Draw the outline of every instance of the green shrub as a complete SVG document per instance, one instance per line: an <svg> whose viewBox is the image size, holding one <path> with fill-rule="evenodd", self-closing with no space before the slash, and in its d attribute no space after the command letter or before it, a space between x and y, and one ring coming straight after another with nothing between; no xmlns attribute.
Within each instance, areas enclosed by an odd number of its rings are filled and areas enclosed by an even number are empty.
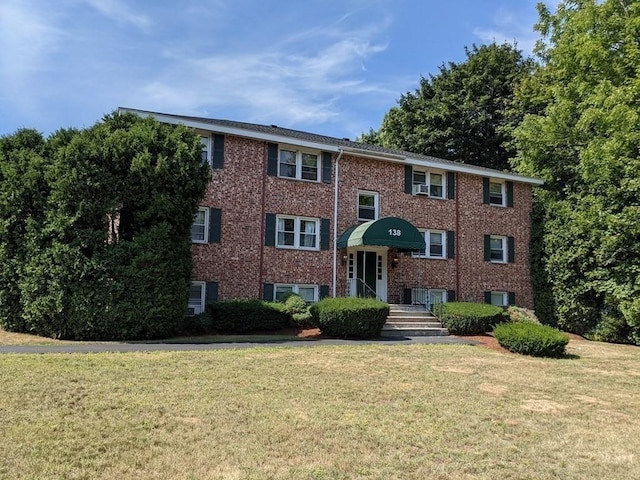
<svg viewBox="0 0 640 480"><path fill-rule="evenodd" d="M389 305L379 300L350 297L339 297L337 298L326 298L312 305L310 310L314 324L327 336L342 338L370 338L380 336L382 328L389 313Z"/></svg>
<svg viewBox="0 0 640 480"><path fill-rule="evenodd" d="M191 335L200 335L210 333L213 329L211 316L206 312L193 316L186 316L183 321L182 325L179 333Z"/></svg>
<svg viewBox="0 0 640 480"><path fill-rule="evenodd" d="M506 311L507 314L511 322L516 323L530 323L541 324L536 315L534 311L520 307L513 306L509 306Z"/></svg>
<svg viewBox="0 0 640 480"><path fill-rule="evenodd" d="M286 311L291 314L299 314L307 312L308 308L307 304L302 297L296 294L289 294L283 302L285 307Z"/></svg>
<svg viewBox="0 0 640 480"><path fill-rule="evenodd" d="M286 311L284 304L277 302L266 302L250 299L248 300L232 300L215 302L207 305L207 312L211 317L211 324L214 331L222 332L241 333L258 330L275 330L290 327L293 321L291 314Z"/></svg>
<svg viewBox="0 0 640 480"><path fill-rule="evenodd" d="M565 348L568 343L569 339L567 334L547 325L540 325L532 323L509 323L496 326L494 330L495 337L501 346L512 352L527 355L545 357L559 357L565 354Z"/></svg>
<svg viewBox="0 0 640 480"><path fill-rule="evenodd" d="M448 329L450 333L458 335L469 335L485 333L492 330L495 325L502 323L506 320L503 314L503 308L492 305L480 303L462 302L449 302L435 305L433 308L435 315L439 317L444 327Z"/></svg>
<svg viewBox="0 0 640 480"><path fill-rule="evenodd" d="M294 327L295 326L302 329L307 328L316 328L316 325L314 324L312 316L308 307L305 312L301 313L295 313L292 315Z"/></svg>
<svg viewBox="0 0 640 480"><path fill-rule="evenodd" d="M590 331L585 334L585 337L591 340L614 343L634 343L631 339L631 328L624 319L619 316L609 315L603 315L601 321Z"/></svg>

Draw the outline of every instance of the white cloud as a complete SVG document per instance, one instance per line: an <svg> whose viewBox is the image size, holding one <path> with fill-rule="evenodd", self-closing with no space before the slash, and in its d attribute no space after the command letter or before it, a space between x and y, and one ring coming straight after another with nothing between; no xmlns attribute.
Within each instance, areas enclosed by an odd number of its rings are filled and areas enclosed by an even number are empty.
<svg viewBox="0 0 640 480"><path fill-rule="evenodd" d="M526 55L532 55L536 42L540 38L538 32L534 31L533 27L538 20L538 15L535 6L536 2L524 2L524 5L519 5L518 12L509 9L501 8L493 16L493 25L489 27L478 27L473 30L473 34L485 43L517 43L518 48L522 50ZM541 0L550 11L554 12L561 0ZM527 8L524 14L523 8Z"/></svg>
<svg viewBox="0 0 640 480"><path fill-rule="evenodd" d="M144 31L148 31L152 21L146 16L132 12L128 6L119 0L86 0L89 5L90 5L104 15L120 23L129 23Z"/></svg>
<svg viewBox="0 0 640 480"><path fill-rule="evenodd" d="M276 123L289 126L318 124L336 119L341 113L340 99L356 96L388 97L391 102L397 95L398 89L367 80L363 66L369 58L386 50L387 45L375 42L374 33L381 30L371 26L357 31L341 28L334 31L325 30L296 32L268 47L262 47L249 53L229 53L197 57L185 57L183 51L166 52L169 67L160 76L137 91L129 101L152 109L190 114L212 114L203 109L221 110L231 109L242 112L244 119L250 121Z"/></svg>
<svg viewBox="0 0 640 480"><path fill-rule="evenodd" d="M533 22L519 20L513 15L501 10L494 19L495 26L490 28L474 28L473 33L484 43L490 43L494 42L500 44L505 43L512 44L516 43L519 49L523 51L525 55L531 55L536 41L538 37L537 33L533 31Z"/></svg>
<svg viewBox="0 0 640 480"><path fill-rule="evenodd" d="M24 110L32 110L35 104L31 90L33 77L43 76L50 67L50 55L58 49L60 40L64 36L63 32L50 23L50 17L45 10L34 8L30 3L9 1L0 4L0 43L2 50L0 57L0 78L2 86L0 93L4 101Z"/></svg>

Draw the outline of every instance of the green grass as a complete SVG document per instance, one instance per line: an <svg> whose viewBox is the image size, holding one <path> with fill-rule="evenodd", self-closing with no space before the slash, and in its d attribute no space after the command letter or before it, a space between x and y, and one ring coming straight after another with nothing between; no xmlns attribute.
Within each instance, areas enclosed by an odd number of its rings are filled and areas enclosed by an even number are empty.
<svg viewBox="0 0 640 480"><path fill-rule="evenodd" d="M266 479L581 479L590 478L627 479L640 477L640 350L636 347L571 341L567 350L576 358L555 360L518 356L470 346L439 345L266 348L169 353L0 355L0 452L0 479Z"/></svg>
<svg viewBox="0 0 640 480"><path fill-rule="evenodd" d="M201 335L174 337L173 338L147 341L131 342L132 343L144 343L191 344L240 343L251 343L274 342L297 341L314 340L311 338L298 337L293 334L283 334L275 333L273 334L254 334L232 335ZM0 328L0 345L49 345L82 344L88 342L61 341L45 337L25 334L8 332ZM110 342L97 342L100 343L112 343Z"/></svg>
<svg viewBox="0 0 640 480"><path fill-rule="evenodd" d="M156 343L179 344L204 344L227 343L264 343L275 342L298 341L307 341L314 340L310 338L298 337L294 335L278 334L240 334L236 335L205 335L177 337L167 339L146 341L143 343L152 344Z"/></svg>

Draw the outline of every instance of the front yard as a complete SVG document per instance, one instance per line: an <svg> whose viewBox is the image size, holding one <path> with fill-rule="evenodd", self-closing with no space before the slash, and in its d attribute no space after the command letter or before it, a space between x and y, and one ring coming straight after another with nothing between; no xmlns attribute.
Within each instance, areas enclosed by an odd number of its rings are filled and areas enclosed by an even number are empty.
<svg viewBox="0 0 640 480"><path fill-rule="evenodd" d="M478 347L449 345L429 345L268 348L169 353L0 355L0 452L0 478L210 479L395 479L534 479L640 478L640 348L605 344L573 339L568 352L577 357L558 360L530 358Z"/></svg>

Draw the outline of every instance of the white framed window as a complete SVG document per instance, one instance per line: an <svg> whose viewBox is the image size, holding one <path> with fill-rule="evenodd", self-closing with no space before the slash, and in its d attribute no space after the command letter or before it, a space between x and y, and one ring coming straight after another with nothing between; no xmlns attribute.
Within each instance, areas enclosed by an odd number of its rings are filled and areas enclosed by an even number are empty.
<svg viewBox="0 0 640 480"><path fill-rule="evenodd" d="M504 307L508 306L508 292L492 291L490 294L491 304L494 305Z"/></svg>
<svg viewBox="0 0 640 480"><path fill-rule="evenodd" d="M421 230L425 237L426 246L425 250L420 250L416 252L412 252L412 257L423 258L442 259L446 259L446 232L438 230Z"/></svg>
<svg viewBox="0 0 640 480"><path fill-rule="evenodd" d="M191 239L193 243L208 243L209 217L209 208L200 207L194 217L193 222L191 228Z"/></svg>
<svg viewBox="0 0 640 480"><path fill-rule="evenodd" d="M202 163L211 163L211 137L207 135L201 135L200 139L202 147L201 154L201 159Z"/></svg>
<svg viewBox="0 0 640 480"><path fill-rule="evenodd" d="M189 292L188 309L188 315L197 315L204 312L205 300L205 282L197 281L193 281L190 288Z"/></svg>
<svg viewBox="0 0 640 480"><path fill-rule="evenodd" d="M315 250L319 249L319 219L313 218L286 216L277 216L276 225L276 247Z"/></svg>
<svg viewBox="0 0 640 480"><path fill-rule="evenodd" d="M429 304L433 307L434 305L447 302L447 290L441 289L428 289L429 300Z"/></svg>
<svg viewBox="0 0 640 480"><path fill-rule="evenodd" d="M507 259L507 237L501 236L493 236L493 234L490 238L490 261L496 263L506 263Z"/></svg>
<svg viewBox="0 0 640 480"><path fill-rule="evenodd" d="M319 182L321 173L320 162L320 156L318 152L307 151L299 150L293 147L280 147L278 155L278 177Z"/></svg>
<svg viewBox="0 0 640 480"><path fill-rule="evenodd" d="M423 305L428 304L432 306L439 303L443 303L447 302L447 290L443 289L435 289L417 288L413 288L411 292L411 298L412 304L417 305Z"/></svg>
<svg viewBox="0 0 640 480"><path fill-rule="evenodd" d="M418 170L414 169L413 172L413 195L428 195L429 197L445 199L445 176L443 172L437 171Z"/></svg>
<svg viewBox="0 0 640 480"><path fill-rule="evenodd" d="M499 206L506 206L506 201L505 184L502 182L493 180L489 180L489 201L490 205Z"/></svg>
<svg viewBox="0 0 640 480"><path fill-rule="evenodd" d="M379 203L378 200L379 197L377 192L367 191L358 191L358 220L364 221L377 220L378 216Z"/></svg>
<svg viewBox="0 0 640 480"><path fill-rule="evenodd" d="M274 301L281 301L286 295L294 293L300 296L305 302L310 303L318 301L318 285L294 284L274 284Z"/></svg>

